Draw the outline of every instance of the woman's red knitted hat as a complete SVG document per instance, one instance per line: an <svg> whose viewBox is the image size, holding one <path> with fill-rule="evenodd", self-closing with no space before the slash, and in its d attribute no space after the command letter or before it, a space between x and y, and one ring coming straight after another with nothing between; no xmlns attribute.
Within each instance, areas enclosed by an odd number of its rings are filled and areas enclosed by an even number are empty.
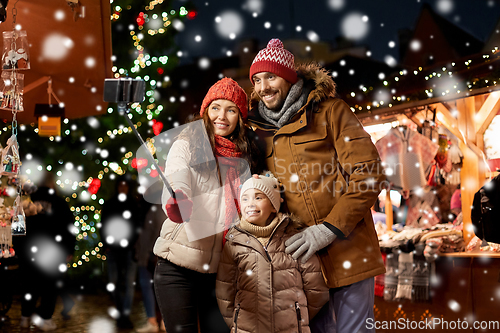
<svg viewBox="0 0 500 333"><path fill-rule="evenodd" d="M248 114L247 101L247 95L243 88L240 87L237 82L230 78L227 77L220 80L213 85L209 90L203 100L200 111L200 115L203 115L204 111L210 104L213 100L223 99L231 101L235 103L239 110L243 119L245 120Z"/></svg>

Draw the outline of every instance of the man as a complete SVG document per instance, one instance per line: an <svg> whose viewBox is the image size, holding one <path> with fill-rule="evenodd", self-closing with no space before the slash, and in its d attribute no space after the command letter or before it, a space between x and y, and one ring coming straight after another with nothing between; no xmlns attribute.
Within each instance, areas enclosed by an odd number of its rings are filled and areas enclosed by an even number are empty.
<svg viewBox="0 0 500 333"><path fill-rule="evenodd" d="M284 195L289 210L310 226L286 242L286 252L305 262L318 250L325 279L330 288L330 301L314 319L311 326L313 332L337 332L341 333L372 332L366 329L366 320L373 317L374 293L374 277L385 272L370 209L379 194L384 178L378 153L370 138L345 102L335 97L335 83L324 69L314 64L294 66L294 55L284 48L280 40L272 39L265 48L258 53L250 68L250 79L254 87L251 99L250 121L265 154L267 167L278 178L285 188Z"/></svg>

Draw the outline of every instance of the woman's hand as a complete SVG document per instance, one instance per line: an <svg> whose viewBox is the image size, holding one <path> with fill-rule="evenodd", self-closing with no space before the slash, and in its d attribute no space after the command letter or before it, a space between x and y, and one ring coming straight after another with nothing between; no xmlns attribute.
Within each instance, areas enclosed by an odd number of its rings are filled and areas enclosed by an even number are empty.
<svg viewBox="0 0 500 333"><path fill-rule="evenodd" d="M167 200L166 208L167 214L170 220L177 223L181 223L185 221L189 221L192 211L193 202L192 202L182 190L175 190L175 199L171 197ZM183 217L186 219L183 221Z"/></svg>

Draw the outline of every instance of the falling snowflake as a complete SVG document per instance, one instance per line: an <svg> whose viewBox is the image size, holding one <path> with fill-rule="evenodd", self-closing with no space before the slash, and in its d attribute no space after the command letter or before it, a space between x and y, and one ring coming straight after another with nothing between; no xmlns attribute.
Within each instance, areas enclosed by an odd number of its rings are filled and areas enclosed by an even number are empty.
<svg viewBox="0 0 500 333"><path fill-rule="evenodd" d="M157 30L163 27L163 20L159 17L155 18L157 19L151 19L148 23L147 25L148 29L155 30Z"/></svg>
<svg viewBox="0 0 500 333"><path fill-rule="evenodd" d="M359 13L351 13L344 17L341 23L341 30L345 38L352 40L360 40L367 36L369 32L369 27L368 20L366 16Z"/></svg>
<svg viewBox="0 0 500 333"><path fill-rule="evenodd" d="M436 4L437 11L441 14L446 15L444 14L448 14L453 11L454 7L454 4L452 0L438 0Z"/></svg>
<svg viewBox="0 0 500 333"><path fill-rule="evenodd" d="M184 23L181 21L177 19L173 20L172 24L175 29L179 31L183 31L185 27Z"/></svg>
<svg viewBox="0 0 500 333"><path fill-rule="evenodd" d="M119 217L118 217L111 220L106 223L103 229L103 234L106 235L106 242L110 236L113 240L117 240L122 241L120 240L131 238L133 231L131 223Z"/></svg>
<svg viewBox="0 0 500 333"><path fill-rule="evenodd" d="M43 41L42 45L42 58L53 61L57 61L62 60L68 55L69 51L74 45L73 40L68 37L58 33L55 33L50 35Z"/></svg>
<svg viewBox="0 0 500 333"><path fill-rule="evenodd" d="M61 246L54 241L54 240L43 237L39 237L33 241L37 244L37 251L33 252L33 256L34 262L38 267L46 273L54 275L59 271L59 265L65 261L65 256L64 251Z"/></svg>
<svg viewBox="0 0 500 333"><path fill-rule="evenodd" d="M98 128L99 126L100 125L98 120L97 119L97 118L90 116L92 117L88 117L87 120L88 125L92 127L94 129Z"/></svg>
<svg viewBox="0 0 500 333"><path fill-rule="evenodd" d="M388 91L384 89L381 89L377 91L376 97L378 101L388 102L391 98L389 91Z"/></svg>
<svg viewBox="0 0 500 333"><path fill-rule="evenodd" d="M320 38L319 37L317 33L313 31L308 31L307 33L307 37L310 41L315 43L319 41Z"/></svg>
<svg viewBox="0 0 500 333"><path fill-rule="evenodd" d="M393 67L397 65L397 61L396 60L393 56L389 55L387 55L384 57L384 61L388 66Z"/></svg>
<svg viewBox="0 0 500 333"><path fill-rule="evenodd" d="M257 14L257 15L262 13L264 6L264 1L260 0L246 0L246 1L242 6L243 9L248 11L249 12Z"/></svg>
<svg viewBox="0 0 500 333"><path fill-rule="evenodd" d="M108 312L109 316L115 319L119 318L120 314L118 310L114 307L110 307L109 309L108 307Z"/></svg>
<svg viewBox="0 0 500 333"><path fill-rule="evenodd" d="M415 52L417 52L421 49L422 45L420 41L415 39L410 42L410 49Z"/></svg>
<svg viewBox="0 0 500 333"><path fill-rule="evenodd" d="M90 322L88 328L88 332L91 333L112 333L116 332L115 326L114 322L107 318L93 318ZM111 317L117 319L119 315L118 313L118 316L111 316L111 313L110 315ZM116 312L119 312L116 310L115 308Z"/></svg>
<svg viewBox="0 0 500 333"><path fill-rule="evenodd" d="M450 300L448 303L448 307L455 312L456 312L460 311L461 307L459 303L454 300Z"/></svg>
<svg viewBox="0 0 500 333"><path fill-rule="evenodd" d="M343 0L328 0L328 5L331 9L335 11L339 11L344 8L345 4L345 1Z"/></svg>
<svg viewBox="0 0 500 333"><path fill-rule="evenodd" d="M58 10L54 13L54 17L57 21L61 21L64 20L65 16L65 12L62 10Z"/></svg>
<svg viewBox="0 0 500 333"><path fill-rule="evenodd" d="M241 33L244 27L244 21L240 14L234 11L225 11L215 18L216 24L216 31L220 37L225 38L230 38L230 34L238 35Z"/></svg>
<svg viewBox="0 0 500 333"><path fill-rule="evenodd" d="M209 68L211 63L209 59L205 57L201 58L200 58L198 62L198 65L200 69L205 70Z"/></svg>
<svg viewBox="0 0 500 333"><path fill-rule="evenodd" d="M125 210L122 214L122 217L125 219L130 219L132 216L131 212L129 210Z"/></svg>

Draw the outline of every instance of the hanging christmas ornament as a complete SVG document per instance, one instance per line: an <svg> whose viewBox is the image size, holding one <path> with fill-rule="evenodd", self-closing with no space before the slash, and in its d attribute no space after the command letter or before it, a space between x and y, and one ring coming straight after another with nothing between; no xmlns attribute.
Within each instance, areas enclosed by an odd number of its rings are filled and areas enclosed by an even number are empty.
<svg viewBox="0 0 500 333"><path fill-rule="evenodd" d="M19 31L15 30L12 31L4 31L3 34L3 56L2 54L3 67L1 67L5 70L10 70L14 69L23 70L30 69L29 52L29 48L26 31L22 30Z"/></svg>
<svg viewBox="0 0 500 333"><path fill-rule="evenodd" d="M17 11L14 3L13 14L12 31L7 31L3 32L3 53L2 57L3 65L2 79L4 87L1 91L1 102L0 107L12 111L12 135L7 141L6 147L2 150L0 172L1 175L7 175L12 182L17 188L17 197L14 203L10 227L12 235L26 235L26 219L22 203L22 190L19 172L21 164L17 136L18 130L17 113L23 110L23 99L22 94L24 87L24 75L16 73L18 70L30 68L28 49L28 43L25 31L16 31L15 26ZM10 256L10 251L2 248L3 256Z"/></svg>
<svg viewBox="0 0 500 333"><path fill-rule="evenodd" d="M2 168L1 174L9 176L16 176L19 170L21 165L18 147L17 139L16 135L12 135L7 141L7 145L2 151L2 160L1 164Z"/></svg>
<svg viewBox="0 0 500 333"><path fill-rule="evenodd" d="M22 201L20 193L18 193L18 195L14 203L14 213L12 219L12 223L11 227L12 233L13 236L20 235L25 235L26 233L26 220L24 210L22 205Z"/></svg>
<svg viewBox="0 0 500 333"><path fill-rule="evenodd" d="M0 92L0 109L3 109L11 111L16 110L16 112L20 112L24 111L23 103L24 81L24 75L17 73L14 71L4 71L1 75L3 86L2 90Z"/></svg>

